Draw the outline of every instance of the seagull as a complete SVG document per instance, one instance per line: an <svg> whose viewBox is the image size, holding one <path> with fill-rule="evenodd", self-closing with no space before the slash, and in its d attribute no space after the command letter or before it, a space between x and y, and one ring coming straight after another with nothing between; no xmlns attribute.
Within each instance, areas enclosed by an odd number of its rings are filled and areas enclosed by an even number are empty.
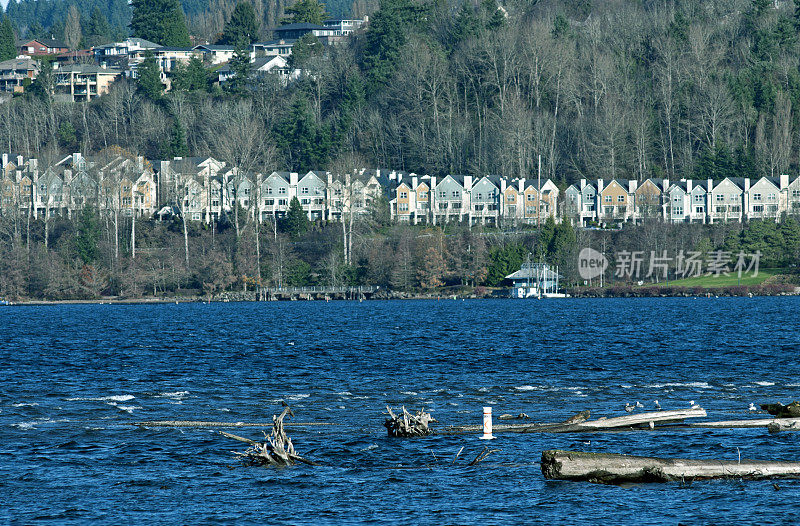
<svg viewBox="0 0 800 526"><path fill-rule="evenodd" d="M635 407L636 406L631 405L628 403L627 402L624 408L626 412L631 413L634 411Z"/></svg>
<svg viewBox="0 0 800 526"><path fill-rule="evenodd" d="M701 406L697 404L696 404L694 400L691 400L689 403L691 407L691 409L701 409Z"/></svg>
<svg viewBox="0 0 800 526"><path fill-rule="evenodd" d="M653 402L656 410L660 410L661 408L661 406L658 400L654 400Z"/></svg>
<svg viewBox="0 0 800 526"><path fill-rule="evenodd" d="M644 408L644 406L641 402L637 401L636 400L635 407L638 408Z"/></svg>
<svg viewBox="0 0 800 526"><path fill-rule="evenodd" d="M750 403L749 406L748 410L752 412L757 411L757 409L754 403Z"/></svg>

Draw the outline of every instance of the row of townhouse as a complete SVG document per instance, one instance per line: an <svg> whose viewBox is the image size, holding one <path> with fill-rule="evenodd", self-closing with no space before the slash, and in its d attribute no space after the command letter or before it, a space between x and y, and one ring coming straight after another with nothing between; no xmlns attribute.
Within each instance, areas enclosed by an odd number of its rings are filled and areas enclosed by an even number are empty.
<svg viewBox="0 0 800 526"><path fill-rule="evenodd" d="M304 173L275 171L268 173L252 172L246 173L233 166L212 158L189 157L158 161L159 199L164 205L155 214L161 218L171 215L186 214L187 219L209 223L219 220L223 214L231 214L235 202L249 215L263 221L274 220L286 216L293 198L297 199L310 220L339 220L350 214L366 214L383 194L389 179L378 170L363 169L354 174L337 175L323 171L311 171Z"/></svg>
<svg viewBox="0 0 800 526"><path fill-rule="evenodd" d="M102 210L130 216L151 216L157 205L157 188L156 175L142 156L134 159L120 155L101 162L90 162L80 154L70 155L48 166L40 165L37 159L25 159L21 156L11 159L8 154L3 154L0 175L0 212L4 215L20 214L25 215L29 214L35 219L55 216L70 217L76 212L88 206L96 207Z"/></svg>
<svg viewBox="0 0 800 526"><path fill-rule="evenodd" d="M397 173L391 189L390 210L392 218L402 222L436 224L457 221L472 224L498 225L502 222L539 224L549 217L558 218L559 188L550 180L515 178L511 179L494 175L475 177L468 175L447 175L441 178L425 175Z"/></svg>
<svg viewBox="0 0 800 526"><path fill-rule="evenodd" d="M577 225L600 224L606 225L655 218L674 223L688 222L705 223L759 219L779 220L783 214L800 214L800 176L793 179L784 174L778 177L744 178L732 178L699 180L683 179L672 183L667 179L648 179L640 184L636 180L600 179L590 182L583 179L576 185L571 185L565 190L564 217Z"/></svg>

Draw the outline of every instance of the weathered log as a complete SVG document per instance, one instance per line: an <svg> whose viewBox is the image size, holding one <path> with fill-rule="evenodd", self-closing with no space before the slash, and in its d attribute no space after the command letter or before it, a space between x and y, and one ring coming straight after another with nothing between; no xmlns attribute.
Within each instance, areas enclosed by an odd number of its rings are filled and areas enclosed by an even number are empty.
<svg viewBox="0 0 800 526"><path fill-rule="evenodd" d="M800 418L776 418L772 419L757 419L737 420L693 423L686 424L690 427L695 428L710 428L714 429L721 428L764 428L771 425L777 426L782 430L800 430Z"/></svg>
<svg viewBox="0 0 800 526"><path fill-rule="evenodd" d="M413 415L408 412L404 406L402 408L402 413L396 415L388 405L387 410L390 417L385 420L384 424L390 437L409 437L426 436L432 434L433 430L429 426L429 422L435 422L431 415L423 410L418 411Z"/></svg>
<svg viewBox="0 0 800 526"><path fill-rule="evenodd" d="M780 403L766 404L761 404L761 409L766 411L777 418L796 418L800 417L800 403L794 401L786 406Z"/></svg>
<svg viewBox="0 0 800 526"><path fill-rule="evenodd" d="M270 422L231 422L209 421L179 420L165 420L161 421L146 421L132 422L131 425L143 427L184 427L188 428L211 427L267 427L273 424ZM288 427L333 426L337 426L342 425L337 423L317 422L285 422L284 426Z"/></svg>
<svg viewBox="0 0 800 526"><path fill-rule="evenodd" d="M563 422L562 424L566 425L575 424L579 424L587 421L590 416L590 410L584 410L571 417Z"/></svg>
<svg viewBox="0 0 800 526"><path fill-rule="evenodd" d="M561 424L553 426L538 426L521 432L548 432L557 433L580 432L594 432L627 428L646 425L652 429L656 423L660 424L681 422L687 418L705 417L708 413L700 407L695 409L661 411L645 412L618 417L604 418L572 424Z"/></svg>
<svg viewBox="0 0 800 526"><path fill-rule="evenodd" d="M542 453L541 468L546 479L581 481L610 484L681 481L731 478L753 480L785 478L790 479L800 478L800 462L783 462L756 460L740 460L665 459L659 458L614 454L579 452L556 450L549 450Z"/></svg>
<svg viewBox="0 0 800 526"><path fill-rule="evenodd" d="M247 462L260 465L275 466L291 466L298 462L314 465L318 465L304 458L296 453L291 440L285 433L283 420L288 415L295 416L288 405L283 410L279 416L273 415L273 428L269 436L265 434L266 442L260 442L221 431L222 435L251 445L245 452L233 452Z"/></svg>

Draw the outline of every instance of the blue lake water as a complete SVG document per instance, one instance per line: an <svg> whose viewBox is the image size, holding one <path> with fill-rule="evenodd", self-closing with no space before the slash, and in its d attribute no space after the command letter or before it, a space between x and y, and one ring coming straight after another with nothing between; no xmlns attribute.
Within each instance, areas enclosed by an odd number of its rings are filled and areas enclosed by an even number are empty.
<svg viewBox="0 0 800 526"><path fill-rule="evenodd" d="M386 405L428 409L442 424L480 424L483 405L493 406L495 415L527 413L533 421L558 422L586 408L595 416L623 416L625 403L660 401L662 409L686 408L693 399L719 420L748 417L748 404L800 399L800 298L635 299L244 303L240 304L82 305L0 308L0 523L25 524L145 523L150 524L343 524L354 523L411 524L602 524L796 524L800 481L780 481L780 492L769 482L716 481L623 488L543 480L539 464L541 450L553 448L699 458L800 460L800 435L789 431L770 436L765 430L685 430L582 435L500 434L490 445L500 450L475 467L465 466L486 444L476 436L437 436L412 440L389 440L382 425ZM327 466L276 469L242 466L230 452L247 446L220 436L214 429L140 428L130 423L149 420L267 421L281 409L280 399L290 403L299 422L331 422L337 426L287 428L298 452ZM260 428L238 428L233 433L260 439Z"/></svg>

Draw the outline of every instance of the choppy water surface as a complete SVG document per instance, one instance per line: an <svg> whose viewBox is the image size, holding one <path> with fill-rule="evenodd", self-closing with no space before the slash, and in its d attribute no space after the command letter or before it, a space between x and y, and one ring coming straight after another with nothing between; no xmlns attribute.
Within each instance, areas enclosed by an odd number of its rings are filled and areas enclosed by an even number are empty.
<svg viewBox="0 0 800 526"><path fill-rule="evenodd" d="M595 416L622 416L624 403L659 401L664 409L686 407L693 399L721 420L747 416L748 404L800 398L798 298L706 298L524 301L315 302L125 306L93 305L0 308L0 522L27 524L130 523L340 524L357 522L455 524L478 523L792 524L796 519L800 482L782 481L777 492L771 482L711 482L621 488L543 480L538 463L542 449L556 448L669 456L798 460L800 451L797 432L770 435L764 430L710 430L573 435L503 434L490 444L499 450L474 468L464 465L486 445L475 436L440 436L417 440L386 439L382 413L386 405L428 408L442 424L480 423L482 405L493 405L495 414L525 412L535 421L560 421L585 408ZM289 402L302 422L331 422L338 426L288 429L299 452L328 466L269 469L241 466L230 453L243 447L209 429L141 428L130 423L149 420L268 421L282 400ZM259 428L232 430L259 439ZM463 446L458 463L450 462Z"/></svg>

